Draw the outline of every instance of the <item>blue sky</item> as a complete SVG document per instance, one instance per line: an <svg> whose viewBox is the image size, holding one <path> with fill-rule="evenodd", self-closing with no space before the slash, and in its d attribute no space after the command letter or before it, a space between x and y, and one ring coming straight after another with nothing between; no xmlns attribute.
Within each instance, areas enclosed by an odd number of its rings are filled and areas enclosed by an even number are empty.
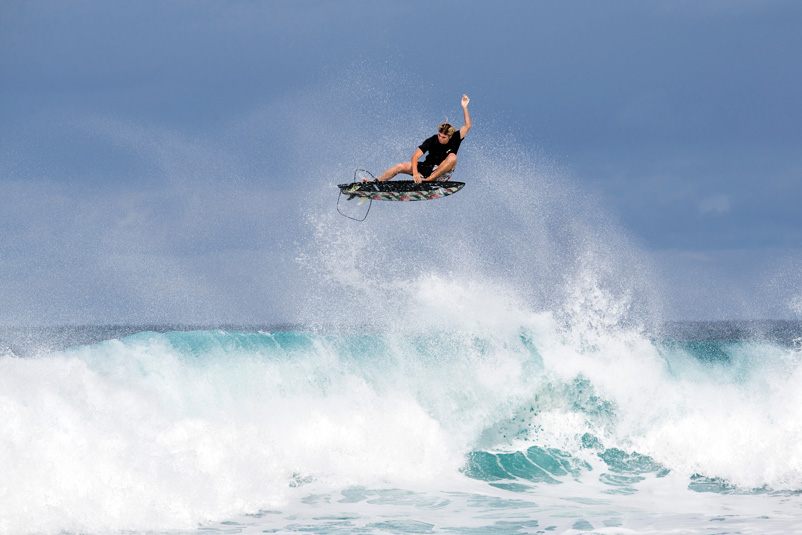
<svg viewBox="0 0 802 535"><path fill-rule="evenodd" d="M559 184L587 193L651 264L668 319L798 318L802 310L802 106L799 95L802 84L802 3L791 1L626 1L462 2L164 1L6 1L0 5L0 240L0 320L3 324L166 321L260 323L296 319L300 306L292 296L309 284L296 261L309 235L309 206L331 209L336 196L325 188L348 179L356 166L379 170L407 157L444 115L461 125L459 96L469 93L475 129L463 147L459 171L467 182L476 177L479 155L504 159L508 146L557 172ZM476 199L467 193L443 210L450 210ZM297 199L312 196L308 207Z"/></svg>

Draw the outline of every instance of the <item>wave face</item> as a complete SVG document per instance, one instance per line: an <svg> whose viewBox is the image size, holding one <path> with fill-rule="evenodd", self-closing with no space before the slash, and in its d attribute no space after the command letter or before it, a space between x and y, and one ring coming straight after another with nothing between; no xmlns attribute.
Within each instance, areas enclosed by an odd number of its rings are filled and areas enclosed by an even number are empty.
<svg viewBox="0 0 802 535"><path fill-rule="evenodd" d="M513 491L533 485L553 486L568 482L599 487L602 494L635 494L644 480L669 479L695 491L755 493L802 490L802 406L800 353L790 344L761 340L682 341L649 337L633 331L576 333L548 315L507 308L506 317L482 328L476 323L377 332L371 329L349 332L149 332L25 358L0 357L0 461L5 479L0 491L0 530L5 533L41 533L187 529L202 523L286 506L313 486L332 489L409 488L480 484ZM480 300L485 311L498 306L497 297L462 288L465 299L458 307ZM453 282L426 278L423 295L458 292Z"/></svg>

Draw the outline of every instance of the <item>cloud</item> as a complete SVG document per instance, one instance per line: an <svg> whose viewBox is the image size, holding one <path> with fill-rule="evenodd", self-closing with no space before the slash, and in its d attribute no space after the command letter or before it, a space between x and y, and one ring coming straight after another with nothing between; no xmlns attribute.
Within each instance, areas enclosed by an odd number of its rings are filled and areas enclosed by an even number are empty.
<svg viewBox="0 0 802 535"><path fill-rule="evenodd" d="M692 251L681 251L677 254L680 258L685 259L689 261L702 262L712 262L710 256L704 252Z"/></svg>
<svg viewBox="0 0 802 535"><path fill-rule="evenodd" d="M709 197L699 204L699 212L704 215L708 214L719 215L729 212L731 208L729 198L727 195L717 194Z"/></svg>

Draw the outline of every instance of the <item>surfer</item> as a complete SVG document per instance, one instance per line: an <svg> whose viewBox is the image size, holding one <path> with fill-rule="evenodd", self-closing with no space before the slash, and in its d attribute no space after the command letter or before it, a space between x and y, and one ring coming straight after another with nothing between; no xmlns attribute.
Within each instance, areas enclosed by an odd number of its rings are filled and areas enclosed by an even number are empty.
<svg viewBox="0 0 802 535"><path fill-rule="evenodd" d="M414 182L444 180L449 180L455 168L457 161L457 152L461 143L471 128L471 121L468 109L469 97L463 94L461 101L464 115L464 124L458 131L451 125L446 122L439 125L438 133L425 140L414 153L410 161L400 163L390 168L377 178L378 181L388 181L400 173L412 175ZM423 162L418 161L425 153L429 153Z"/></svg>

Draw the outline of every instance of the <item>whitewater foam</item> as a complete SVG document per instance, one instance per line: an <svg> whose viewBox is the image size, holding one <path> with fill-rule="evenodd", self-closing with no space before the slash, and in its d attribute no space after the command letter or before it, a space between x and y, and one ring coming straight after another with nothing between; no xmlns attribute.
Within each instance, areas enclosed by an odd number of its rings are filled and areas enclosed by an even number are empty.
<svg viewBox="0 0 802 535"><path fill-rule="evenodd" d="M428 493L438 488L475 489L462 475L471 452L530 456L544 470L559 459L578 464L579 472L549 475L559 483L575 479L571 494L667 492L690 485L698 475L748 491L755 488L795 491L802 487L799 416L799 358L793 350L767 343L721 343L719 348L731 361L709 361L678 346L656 342L632 331L596 338L594 347L581 343L549 315L524 313L495 294L453 290L454 281L446 281L420 301L421 309L436 310L447 320L450 308L437 295L464 295L454 303L452 320L425 333L413 329L346 335L297 333L231 333L215 331L139 335L29 358L0 358L1 419L4 432L0 454L6 484L2 487L0 529L3 533L184 529L245 513L290 506L313 489L329 494L351 488L403 488ZM486 303L489 311L506 302L506 321L477 329L478 317L467 316L461 330L455 329L462 308L473 302ZM523 468L509 468L500 488L525 490L539 481ZM635 472L614 470L614 458L635 453L643 458ZM420 288L437 286L436 278L424 277Z"/></svg>

